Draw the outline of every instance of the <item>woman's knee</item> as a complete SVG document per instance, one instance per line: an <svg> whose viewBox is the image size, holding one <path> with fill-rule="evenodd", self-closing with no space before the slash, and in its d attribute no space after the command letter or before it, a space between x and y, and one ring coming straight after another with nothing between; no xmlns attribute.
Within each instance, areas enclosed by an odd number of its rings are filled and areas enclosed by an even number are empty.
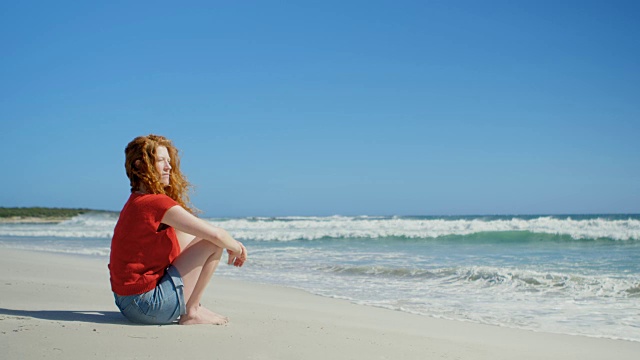
<svg viewBox="0 0 640 360"><path fill-rule="evenodd" d="M216 260L221 258L224 251L224 248L218 246L212 243L213 246L212 255Z"/></svg>
<svg viewBox="0 0 640 360"><path fill-rule="evenodd" d="M205 253L215 257L220 258L223 253L224 249L210 241L201 238L198 244L200 248L199 251L201 251Z"/></svg>
<svg viewBox="0 0 640 360"><path fill-rule="evenodd" d="M201 239L196 239L175 259L173 263L176 267L182 276L195 268L212 261L220 260L224 249L207 240Z"/></svg>

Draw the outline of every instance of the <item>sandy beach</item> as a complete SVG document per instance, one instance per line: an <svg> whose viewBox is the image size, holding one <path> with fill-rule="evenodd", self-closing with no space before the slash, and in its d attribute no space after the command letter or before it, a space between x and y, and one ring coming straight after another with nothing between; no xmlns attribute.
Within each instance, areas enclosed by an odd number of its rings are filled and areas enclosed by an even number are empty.
<svg viewBox="0 0 640 360"><path fill-rule="evenodd" d="M58 358L63 359L107 358L278 359L597 359L635 359L640 351L640 342L635 342L535 332L438 319L354 304L345 301L320 297L295 289L240 282L217 277L207 291L203 304L231 318L228 326L142 326L131 324L119 314L110 291L106 258L0 249L3 260L0 264L0 350L4 359Z"/></svg>

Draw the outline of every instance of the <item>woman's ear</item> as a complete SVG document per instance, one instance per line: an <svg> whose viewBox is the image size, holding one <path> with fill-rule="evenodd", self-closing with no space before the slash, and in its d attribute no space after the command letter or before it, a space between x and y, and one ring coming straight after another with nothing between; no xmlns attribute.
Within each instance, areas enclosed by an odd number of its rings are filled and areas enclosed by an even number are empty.
<svg viewBox="0 0 640 360"><path fill-rule="evenodd" d="M140 165L141 161L140 160L136 160L134 164L135 168L138 169Z"/></svg>

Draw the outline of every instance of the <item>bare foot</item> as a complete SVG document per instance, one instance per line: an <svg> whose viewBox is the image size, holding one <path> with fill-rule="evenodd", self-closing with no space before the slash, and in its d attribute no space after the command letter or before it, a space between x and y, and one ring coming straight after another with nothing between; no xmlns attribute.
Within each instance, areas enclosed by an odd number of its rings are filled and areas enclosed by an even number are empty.
<svg viewBox="0 0 640 360"><path fill-rule="evenodd" d="M182 325L208 324L219 325L223 325L227 324L229 320L225 317L221 315L215 313L201 306L199 306L191 311L189 311L180 317L179 324Z"/></svg>
<svg viewBox="0 0 640 360"><path fill-rule="evenodd" d="M222 319L226 321L227 323L229 320L229 318L222 315L214 312L205 307L200 304L199 310L202 312L203 311L213 317L217 317Z"/></svg>

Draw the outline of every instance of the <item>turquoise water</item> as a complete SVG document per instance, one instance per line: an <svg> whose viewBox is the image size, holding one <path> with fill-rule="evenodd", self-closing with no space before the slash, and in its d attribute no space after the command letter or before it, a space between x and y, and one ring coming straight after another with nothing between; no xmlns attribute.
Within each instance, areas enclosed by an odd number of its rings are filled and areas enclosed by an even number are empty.
<svg viewBox="0 0 640 360"><path fill-rule="evenodd" d="M344 299L357 303L436 317L542 331L624 339L640 341L640 215L573 215L561 216L374 217L297 217L273 218L208 219L214 224L224 228L249 247L250 261L241 269L223 266L218 271L222 276L298 288L320 295ZM108 257L109 241L118 214L81 215L62 224L0 224L0 247L6 247L85 254Z"/></svg>

